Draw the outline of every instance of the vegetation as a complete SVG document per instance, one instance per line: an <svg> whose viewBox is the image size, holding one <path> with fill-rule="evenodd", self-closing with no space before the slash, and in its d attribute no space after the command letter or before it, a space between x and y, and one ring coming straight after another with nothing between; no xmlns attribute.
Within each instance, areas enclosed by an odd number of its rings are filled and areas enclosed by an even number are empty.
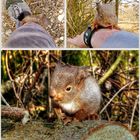
<svg viewBox="0 0 140 140"><path fill-rule="evenodd" d="M81 0L77 1L73 0L67 0L67 8L68 6L67 11L67 35L68 37L72 37L76 36L76 35L81 33L86 29L88 25L91 25L94 17L95 10L96 9L92 8L92 0Z"/></svg>
<svg viewBox="0 0 140 140"><path fill-rule="evenodd" d="M48 116L47 112L49 112L48 93L48 80L50 80L50 76L47 74L50 70L52 71L57 61L61 60L65 63L73 65L83 66L87 66L91 67L91 71L96 79L100 85L103 97L102 103L100 111L101 119L111 121L118 121L128 125L130 129L134 130L138 130L138 90L139 92L138 85L138 51L83 51L59 51L58 50L54 51L2 51L2 94L6 100L10 105L19 107L23 107L28 108L33 118L38 118L40 112L45 111L47 116ZM12 83L11 88L8 88L7 84L6 84L9 79ZM3 100L1 104L4 104ZM9 90L14 89L9 92Z"/></svg>
<svg viewBox="0 0 140 140"><path fill-rule="evenodd" d="M10 106L13 106L28 109L33 116L34 117L40 113L40 111L44 111L47 105L48 95L48 84L47 73L48 55L48 51L2 51L2 94L4 98L6 98L7 101ZM3 102L5 103L3 99Z"/></svg>

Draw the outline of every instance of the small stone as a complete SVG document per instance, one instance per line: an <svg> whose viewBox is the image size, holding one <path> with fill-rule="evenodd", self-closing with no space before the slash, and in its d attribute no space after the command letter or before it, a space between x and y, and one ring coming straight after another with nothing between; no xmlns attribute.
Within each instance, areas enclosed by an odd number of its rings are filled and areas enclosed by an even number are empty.
<svg viewBox="0 0 140 140"><path fill-rule="evenodd" d="M64 18L64 13L58 16L58 20L61 22Z"/></svg>
<svg viewBox="0 0 140 140"><path fill-rule="evenodd" d="M9 28L5 33L6 35L10 35L12 32L11 28L10 30Z"/></svg>

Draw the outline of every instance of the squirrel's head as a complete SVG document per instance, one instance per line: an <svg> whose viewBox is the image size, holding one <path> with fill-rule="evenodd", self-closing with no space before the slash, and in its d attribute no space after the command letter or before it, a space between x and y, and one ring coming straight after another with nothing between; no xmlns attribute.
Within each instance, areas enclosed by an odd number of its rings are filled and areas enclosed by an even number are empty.
<svg viewBox="0 0 140 140"><path fill-rule="evenodd" d="M56 103L65 111L70 114L72 114L76 112L78 110L79 106L78 102L79 98L81 92L83 87L84 87L84 82L87 77L91 75L90 74L87 70L87 68L84 68L76 66L66 65L58 63L55 68L53 73L51 77L50 95L50 96L53 100Z"/></svg>
<svg viewBox="0 0 140 140"><path fill-rule="evenodd" d="M96 5L96 9L97 11L95 20L97 20L98 24L99 24L104 27L115 25L119 24L118 23L118 20L115 9L115 4L113 3L109 3L103 4L97 3Z"/></svg>

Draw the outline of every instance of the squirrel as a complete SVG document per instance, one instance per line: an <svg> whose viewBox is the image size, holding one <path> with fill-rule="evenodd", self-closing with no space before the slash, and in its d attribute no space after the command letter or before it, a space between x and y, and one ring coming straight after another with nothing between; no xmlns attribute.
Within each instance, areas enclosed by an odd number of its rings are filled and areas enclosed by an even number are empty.
<svg viewBox="0 0 140 140"><path fill-rule="evenodd" d="M21 25L23 25L30 22L34 22L38 24L39 24L44 27L48 25L49 23L50 25L50 21L46 18L48 17L43 13L37 16L32 15L30 12L26 11L23 12L19 14L21 15L18 16L18 20L19 20Z"/></svg>
<svg viewBox="0 0 140 140"><path fill-rule="evenodd" d="M88 119L95 115L96 117L98 111L100 107L101 99L101 94L100 89L96 81L90 73L85 67L76 66L65 64L58 63L55 68L53 73L51 77L50 92L50 96L52 99L55 105L57 105L60 110L59 111L61 110L61 113L56 113L57 115L59 114L60 116L57 116L63 120L63 116L65 120L66 117L72 118L69 120L75 119L80 121Z"/></svg>
<svg viewBox="0 0 140 140"><path fill-rule="evenodd" d="M96 5L96 12L95 17L93 23L94 28L98 28L99 26L107 28L116 29L120 30L120 28L118 26L118 20L115 9L115 4L113 3L105 3L101 4L97 2Z"/></svg>

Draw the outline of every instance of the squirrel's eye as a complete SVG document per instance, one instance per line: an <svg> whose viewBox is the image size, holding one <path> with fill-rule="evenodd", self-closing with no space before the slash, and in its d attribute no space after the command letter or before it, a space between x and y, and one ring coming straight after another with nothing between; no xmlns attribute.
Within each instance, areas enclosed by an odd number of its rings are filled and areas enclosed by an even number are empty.
<svg viewBox="0 0 140 140"><path fill-rule="evenodd" d="M72 86L67 86L66 88L66 92L70 92L72 88Z"/></svg>

